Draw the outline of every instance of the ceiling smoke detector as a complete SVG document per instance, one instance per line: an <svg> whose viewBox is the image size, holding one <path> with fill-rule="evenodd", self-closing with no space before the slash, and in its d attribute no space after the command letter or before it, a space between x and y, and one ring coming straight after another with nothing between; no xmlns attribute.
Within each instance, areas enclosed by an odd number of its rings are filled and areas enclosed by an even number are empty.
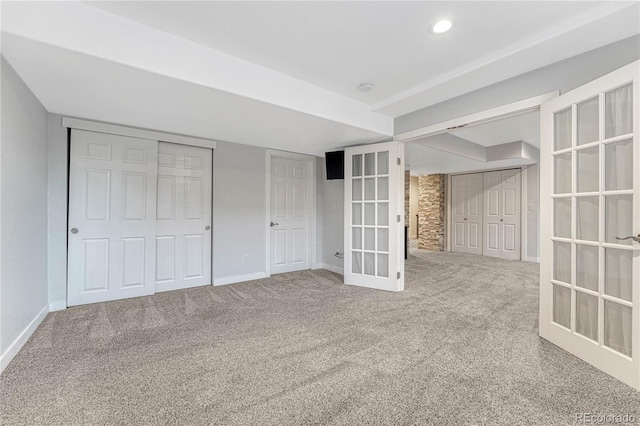
<svg viewBox="0 0 640 426"><path fill-rule="evenodd" d="M363 83L361 83L358 87L359 90L363 92L368 92L372 90L373 90L374 86L373 83L367 82Z"/></svg>

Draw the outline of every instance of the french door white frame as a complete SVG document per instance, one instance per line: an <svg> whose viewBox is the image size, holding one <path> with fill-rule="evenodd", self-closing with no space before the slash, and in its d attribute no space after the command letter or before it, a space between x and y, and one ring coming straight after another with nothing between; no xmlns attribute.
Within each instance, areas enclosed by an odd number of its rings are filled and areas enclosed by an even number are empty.
<svg viewBox="0 0 640 426"><path fill-rule="evenodd" d="M602 343L604 315L598 317L598 342L593 341L553 321L552 276L553 262L553 241L561 239L553 235L553 214L541 215L541 269L539 327L540 336L636 389L640 391L640 290L637 285L640 279L636 276L632 284L637 286L632 291L632 357L630 358L611 349ZM553 152L553 133L552 114L567 108L576 108L576 104L594 97L594 93L601 93L624 85L630 82L634 83L633 102L633 145L634 153L637 159L640 145L640 117L637 110L640 103L640 61L637 61L584 85L548 103L543 107L541 118L541 166L540 171L541 197L540 201L541 211L553 212L554 185L552 157L552 153L576 152L576 146L572 143L570 148ZM640 167L633 167L633 234L640 232ZM632 243L632 270L636 272L640 271L640 257L637 243ZM584 144L587 148L591 145L599 146L612 142L628 139L628 135L613 137L605 141L601 133L596 144ZM571 197L576 197L575 187L577 178L576 164L577 160L573 157L571 182L572 186ZM572 249L571 273L572 277L571 291L575 291L575 254ZM604 207L600 202L599 209L599 234L605 233L602 227ZM601 234L597 247L612 248L619 248L616 244L605 243ZM602 182L602 167L599 166L599 196L606 192ZM600 255L599 278L604 280L604 261ZM572 211L571 226L576 227L576 210L573 206ZM565 240L572 244L585 242L575 238L572 231L572 237ZM572 118L572 133L575 139L577 125ZM606 300L608 296L599 290L597 298ZM575 307L572 302L571 323L575 321ZM599 121L599 131L604 132L601 127L602 121ZM605 160L600 156L600 165ZM547 120L542 115L547 114Z"/></svg>
<svg viewBox="0 0 640 426"><path fill-rule="evenodd" d="M526 251L528 235L526 223L523 219L528 211L526 207L528 203L527 192L527 167L512 167L508 168L503 168L474 171L455 173L447 175L446 179L445 198L446 196L445 209L446 224L445 231L445 250L452 253L451 241L453 233L452 226L452 178L455 176L478 173L516 169L520 169L521 178L520 203L521 201L520 218L520 260L525 261L537 262L540 260L537 257L533 258L528 256Z"/></svg>
<svg viewBox="0 0 640 426"><path fill-rule="evenodd" d="M273 158L280 158L297 160L305 163L305 170L309 178L307 181L309 221L309 237L308 241L309 265L309 269L319 269L322 267L317 261L317 251L316 246L317 232L316 225L317 221L316 206L316 186L317 164L316 157L308 155L275 150L267 150L266 161L265 204L265 220L266 250L265 265L266 277L271 276L271 228L269 225L271 214L271 166Z"/></svg>

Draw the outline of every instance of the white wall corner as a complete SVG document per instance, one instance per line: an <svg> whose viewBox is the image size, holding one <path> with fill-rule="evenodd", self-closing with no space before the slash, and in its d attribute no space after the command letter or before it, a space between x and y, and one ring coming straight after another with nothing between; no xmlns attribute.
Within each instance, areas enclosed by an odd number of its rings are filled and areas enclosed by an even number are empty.
<svg viewBox="0 0 640 426"><path fill-rule="evenodd" d="M49 305L45 305L41 310L29 324L11 344L0 356L0 374L6 368L35 331L46 316L49 311Z"/></svg>
<svg viewBox="0 0 640 426"><path fill-rule="evenodd" d="M341 275L344 275L344 269L341 267L339 267L332 265L324 263L322 266L322 268Z"/></svg>
<svg viewBox="0 0 640 426"><path fill-rule="evenodd" d="M260 272L248 274L224 277L214 279L214 286L218 286L231 284L261 279L269 277L264 271Z"/></svg>

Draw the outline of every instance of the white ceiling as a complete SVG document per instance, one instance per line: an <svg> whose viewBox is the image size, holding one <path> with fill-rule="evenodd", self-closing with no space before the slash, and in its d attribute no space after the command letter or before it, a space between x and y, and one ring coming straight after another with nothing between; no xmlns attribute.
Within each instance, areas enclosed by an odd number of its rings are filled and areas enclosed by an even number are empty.
<svg viewBox="0 0 640 426"><path fill-rule="evenodd" d="M406 143L405 162L412 175L443 173L453 173L494 169L508 167L514 167L531 164L537 162L530 159L522 158L487 162L473 158L476 151L463 145L451 143L448 137L444 139L442 134L422 139L418 142ZM540 133L539 110L518 115L468 127L444 134L462 138L457 142L473 143L480 147L487 147L505 144L518 141L523 141L539 149ZM449 146L453 148L450 152L427 146L431 141L441 140L447 141ZM461 153L455 153L456 148Z"/></svg>
<svg viewBox="0 0 640 426"><path fill-rule="evenodd" d="M580 1L562 2L403 2L176 2L154 1L132 2L2 2L2 53L50 112L197 136L315 154L346 145L387 140L393 135L393 117L415 110L639 33L639 2ZM447 14L457 22L450 34L434 37L427 32L428 23ZM373 82L376 88L367 94L357 90L357 85L366 81ZM489 130L476 136L482 145L496 140Z"/></svg>

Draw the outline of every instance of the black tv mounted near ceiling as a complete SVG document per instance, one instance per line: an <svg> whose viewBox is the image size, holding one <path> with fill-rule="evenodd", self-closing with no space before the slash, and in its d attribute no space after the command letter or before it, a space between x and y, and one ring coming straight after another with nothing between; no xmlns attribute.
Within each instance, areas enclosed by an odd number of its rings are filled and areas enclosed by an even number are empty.
<svg viewBox="0 0 640 426"><path fill-rule="evenodd" d="M326 166L326 174L328 180L333 180L344 179L344 151L335 151L331 152L325 152Z"/></svg>

